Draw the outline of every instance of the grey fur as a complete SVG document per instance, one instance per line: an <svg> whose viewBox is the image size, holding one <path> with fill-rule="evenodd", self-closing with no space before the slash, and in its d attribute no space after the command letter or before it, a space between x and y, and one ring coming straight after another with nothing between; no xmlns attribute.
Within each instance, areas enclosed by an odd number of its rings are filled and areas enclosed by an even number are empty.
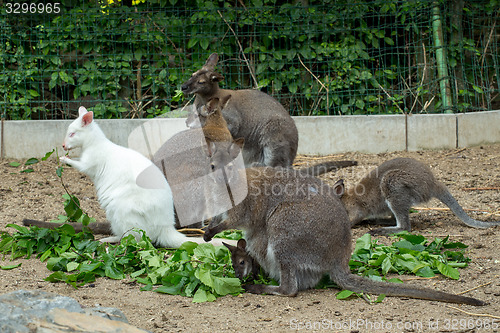
<svg viewBox="0 0 500 333"><path fill-rule="evenodd" d="M368 218L375 218L392 215L396 218L396 226L387 227L371 230L371 234L388 234L406 230L411 232L411 225L409 217L409 211L412 206L427 202L433 198L437 198L449 207L466 225L476 228L486 228L500 224L500 222L482 222L469 217L444 185L436 179L428 166L412 158L397 158L385 162L370 172L355 186L346 190L339 189L341 199L347 209L352 226ZM344 185L339 183L335 187Z"/></svg>
<svg viewBox="0 0 500 333"><path fill-rule="evenodd" d="M214 53L209 56L204 66L193 74L191 78L182 85L182 91L186 94L195 94L195 111L215 96L221 100L232 94L232 97L222 111L233 138L242 138L246 141L243 153L245 165L250 166L262 165L287 167L291 166L296 155L298 142L298 133L295 123L283 106L275 99L269 95L257 90L248 89L244 90L228 90L219 88L219 81L223 80L223 76L214 71L218 58L218 54ZM188 127L193 116L188 117Z"/></svg>
<svg viewBox="0 0 500 333"><path fill-rule="evenodd" d="M295 170L276 168L252 168L246 170L249 192L244 201L227 212L213 218L203 238L208 241L217 233L227 229L240 229L244 231L248 252L271 277L280 281L280 286L258 285L246 285L248 292L294 296L301 290L314 287L320 280L324 274L329 274L332 280L341 287L356 292L364 292L442 301L475 305L486 305L482 301L472 298L406 285L377 282L354 275L350 272L348 264L351 256L351 229L346 211L333 189L314 177L305 175Z"/></svg>

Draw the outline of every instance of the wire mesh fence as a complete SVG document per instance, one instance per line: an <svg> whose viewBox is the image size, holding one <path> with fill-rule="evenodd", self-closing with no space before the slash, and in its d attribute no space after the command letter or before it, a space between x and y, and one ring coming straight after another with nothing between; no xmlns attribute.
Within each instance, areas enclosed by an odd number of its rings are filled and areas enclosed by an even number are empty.
<svg viewBox="0 0 500 333"><path fill-rule="evenodd" d="M0 114L7 119L71 119L82 104L101 118L153 117L166 114L190 101L190 96L183 96L179 86L200 68L211 53L216 52L221 56L216 70L226 77L220 86L233 89L258 88L274 96L294 115L324 115L465 112L498 109L500 102L498 79L500 75L500 3L496 0L483 1L445 0L297 1L291 3L274 0L196 1L164 0L64 0L20 2L0 0Z"/></svg>

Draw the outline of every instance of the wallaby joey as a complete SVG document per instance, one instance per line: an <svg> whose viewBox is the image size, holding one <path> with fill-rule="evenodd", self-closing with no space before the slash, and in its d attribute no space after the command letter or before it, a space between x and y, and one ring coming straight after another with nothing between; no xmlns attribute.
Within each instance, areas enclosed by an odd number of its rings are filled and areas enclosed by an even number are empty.
<svg viewBox="0 0 500 333"><path fill-rule="evenodd" d="M219 81L223 81L223 76L213 70L218 60L218 55L214 53L209 56L204 66L193 74L191 78L180 87L185 94L196 94L194 105L194 111L198 110L202 105L206 105L210 99L217 97L222 101L228 94L233 96L223 111L223 114L233 138L243 138L245 142L243 157L246 165L260 165L290 167L297 153L298 133L295 123L283 106L275 99L269 95L257 90L250 89L242 90L228 90L219 88ZM190 128L193 117L189 117L187 124Z"/></svg>
<svg viewBox="0 0 500 333"><path fill-rule="evenodd" d="M207 127L190 129L177 133L163 144L153 157L153 162L163 171L172 190L175 208L181 226L194 225L220 213L230 208L232 203L224 183L220 184L215 182L213 178L222 177L222 171L215 168L212 161L217 161L218 165L228 166L237 165L244 167L240 152L243 145L243 139L234 140L227 128L225 121L221 114L221 109L232 95L230 95L221 101L217 98L210 99L206 105L200 106L200 112Z"/></svg>
<svg viewBox="0 0 500 333"><path fill-rule="evenodd" d="M338 187L338 192L344 205L347 209L351 225L355 225L364 219L382 217L389 215L393 215L398 225L371 230L370 234L390 234L404 230L411 231L411 225L409 217L409 210L414 205L424 203L433 198L437 198L445 204L468 226L476 228L486 228L500 224L500 222L484 222L473 219L466 214L462 208L448 190L445 185L436 180L430 168L417 160L410 158L397 158L385 162L370 172L355 186L346 190L342 180L333 185Z"/></svg>
<svg viewBox="0 0 500 333"><path fill-rule="evenodd" d="M297 153L298 133L295 123L283 106L274 98L260 91L251 89L241 90L219 89L219 82L223 80L223 76L214 70L218 60L218 54L212 53L203 67L194 73L190 79L182 85L182 91L187 94L195 94L196 98L192 109L186 121L187 126L191 128L204 127L206 122L200 111L211 99L218 98L223 105L222 114L227 123L227 127L234 138L242 138L245 142L243 149L243 158L246 166L272 166L291 167ZM349 166L356 165L356 161L330 161L302 169L302 172L315 176Z"/></svg>
<svg viewBox="0 0 500 333"><path fill-rule="evenodd" d="M260 268L259 264L247 253L246 248L246 241L243 239L239 239L236 246L234 246L223 242L223 245L227 247L231 253L232 265L234 269L236 277L243 279L251 275L253 279L257 278Z"/></svg>
<svg viewBox="0 0 500 333"><path fill-rule="evenodd" d="M351 273L348 264L351 257L351 231L346 210L332 187L325 184L318 179L290 169L262 167L246 169L246 176L248 183L248 195L242 202L225 213L213 218L204 235L204 240L210 240L216 234L227 229L241 229L245 235L247 251L272 278L281 281L279 286L253 284L245 286L248 292L294 296L301 290L315 287L324 274L329 274L331 279L342 288L357 292L363 292L416 298L474 305L485 305L486 303L476 299L428 289L393 283L378 282L360 277Z"/></svg>

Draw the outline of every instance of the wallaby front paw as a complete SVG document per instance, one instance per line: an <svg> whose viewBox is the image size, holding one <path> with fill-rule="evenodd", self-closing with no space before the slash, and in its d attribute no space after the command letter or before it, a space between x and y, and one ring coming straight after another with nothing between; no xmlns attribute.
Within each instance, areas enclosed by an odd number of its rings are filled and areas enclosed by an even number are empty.
<svg viewBox="0 0 500 333"><path fill-rule="evenodd" d="M67 156L63 156L59 157L60 162L65 164L69 164L70 160L71 159Z"/></svg>
<svg viewBox="0 0 500 333"><path fill-rule="evenodd" d="M255 284L247 284L242 286L245 291L249 293L257 294L261 294L262 292L262 290L261 285Z"/></svg>

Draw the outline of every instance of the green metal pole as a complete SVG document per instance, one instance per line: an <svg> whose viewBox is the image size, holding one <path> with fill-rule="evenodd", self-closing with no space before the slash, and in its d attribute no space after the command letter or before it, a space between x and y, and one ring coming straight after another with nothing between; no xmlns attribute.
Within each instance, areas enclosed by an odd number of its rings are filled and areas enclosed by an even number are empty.
<svg viewBox="0 0 500 333"><path fill-rule="evenodd" d="M447 66L447 62L445 50L443 44L443 36L439 5L436 3L432 10L432 20L433 34L434 46L436 50L436 57L438 76L440 87L441 97L443 108L446 113L453 113L452 108L451 95L451 91L449 81Z"/></svg>

